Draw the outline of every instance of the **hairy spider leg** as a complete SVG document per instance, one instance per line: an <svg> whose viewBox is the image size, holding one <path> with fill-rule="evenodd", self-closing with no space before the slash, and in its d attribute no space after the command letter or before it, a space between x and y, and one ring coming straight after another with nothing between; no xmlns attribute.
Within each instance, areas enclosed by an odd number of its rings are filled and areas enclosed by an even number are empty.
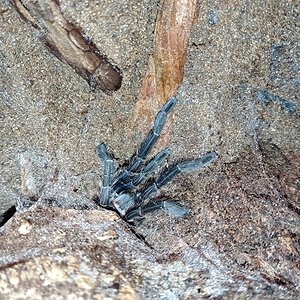
<svg viewBox="0 0 300 300"><path fill-rule="evenodd" d="M152 128L138 150L136 155L133 158L128 168L129 171L134 172L138 171L143 163L147 155L149 154L157 140L158 140L165 125L169 114L175 106L177 102L176 97L171 97L163 106L161 110L157 114Z"/></svg>
<svg viewBox="0 0 300 300"><path fill-rule="evenodd" d="M144 162L146 157L149 153L160 136L163 129L167 121L167 118L169 114L175 106L177 101L176 97L171 97L164 105L162 108L157 114L152 128L138 150L136 155L131 160L128 167L120 172L113 180L113 187L117 189L121 186L125 188L126 184L131 181L131 180L135 175L135 173L140 171Z"/></svg>
<svg viewBox="0 0 300 300"><path fill-rule="evenodd" d="M133 176L128 176L125 182L125 177L123 182L119 181L114 184L113 185L113 190L118 194L134 189L148 178L160 168L168 157L169 157L171 153L170 149L166 148L158 153L150 160L146 163L144 168L139 172L141 173L136 173L135 172Z"/></svg>
<svg viewBox="0 0 300 300"><path fill-rule="evenodd" d="M193 160L183 162L172 166L166 169L159 177L159 178L150 185L142 190L140 195L135 202L140 203L156 194L161 187L172 181L175 176L181 173L190 172L204 168L217 159L217 155L214 151L208 153L201 158Z"/></svg>
<svg viewBox="0 0 300 300"><path fill-rule="evenodd" d="M100 200L100 205L104 206L108 206L110 204L111 188L111 183L115 169L115 165L113 157L108 151L106 146L105 143L101 143L97 148L98 152L98 154L104 165L104 173L102 183L102 188Z"/></svg>
<svg viewBox="0 0 300 300"><path fill-rule="evenodd" d="M143 219L145 214L152 212L156 210L162 209L164 210L171 215L178 218L186 216L190 211L191 210L182 205L178 204L173 201L165 200L158 200L160 201L150 202L148 203L139 207L135 207L126 213L125 218L128 222L134 223L138 223L139 222Z"/></svg>
<svg viewBox="0 0 300 300"><path fill-rule="evenodd" d="M159 170L169 156L170 156L172 152L169 148L165 148L167 149L164 149L158 153L150 160L146 163L144 168L142 169L140 173L135 176L132 180L133 184L136 186L141 183L145 181L148 178L154 173Z"/></svg>

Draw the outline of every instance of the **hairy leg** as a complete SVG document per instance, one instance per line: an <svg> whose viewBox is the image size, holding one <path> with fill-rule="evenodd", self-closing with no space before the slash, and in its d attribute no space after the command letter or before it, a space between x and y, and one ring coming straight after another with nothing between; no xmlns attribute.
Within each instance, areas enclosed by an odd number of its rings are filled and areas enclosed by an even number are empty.
<svg viewBox="0 0 300 300"><path fill-rule="evenodd" d="M98 146L97 151L98 149L98 154L104 165L104 171L102 183L102 189L100 199L100 205L104 206L108 206L110 204L111 188L111 183L115 170L115 165L114 160L112 156L108 151L106 146L105 143L102 143Z"/></svg>

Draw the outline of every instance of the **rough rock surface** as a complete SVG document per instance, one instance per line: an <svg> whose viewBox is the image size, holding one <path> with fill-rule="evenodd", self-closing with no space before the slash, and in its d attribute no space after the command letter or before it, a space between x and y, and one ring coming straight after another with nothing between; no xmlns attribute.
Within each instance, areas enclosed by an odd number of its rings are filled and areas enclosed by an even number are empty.
<svg viewBox="0 0 300 300"><path fill-rule="evenodd" d="M114 213L101 210L78 210L53 207L44 208L44 205L34 207L28 211L17 216L6 225L0 239L0 294L2 298L9 299L147 299L182 299L217 298L222 296L222 299L245 299L245 297L260 297L264 299L273 299L274 295L287 299L293 299L293 295L288 286L281 286L269 281L255 271L230 270L226 264L227 259L210 243L192 247L175 234L167 250L152 249L134 235L130 229Z"/></svg>
<svg viewBox="0 0 300 300"><path fill-rule="evenodd" d="M86 82L70 67L57 59L43 46L36 31L19 16L8 1L0 0L0 212L15 204L38 200L39 205L15 217L6 224L0 242L0 293L13 299L40 297L78 299L110 297L124 299L187 299L212 298L299 299L300 287L300 163L299 72L300 50L299 3L295 1L200 1L189 41L184 78L177 95L179 100L167 145L173 150L173 160L196 157L210 150L216 150L220 158L210 170L178 178L163 191L192 208L192 214L184 219L173 219L162 212L151 214L136 230L152 248L141 241L112 213L95 209L90 200L97 194L102 171L95 150L100 141L105 141L122 163L131 156L151 125L141 115L138 133L133 132L132 123L140 89L153 48L155 21L160 1L60 1L64 15L78 25L123 73L122 88L110 96L90 89ZM46 207L47 202L61 207Z"/></svg>

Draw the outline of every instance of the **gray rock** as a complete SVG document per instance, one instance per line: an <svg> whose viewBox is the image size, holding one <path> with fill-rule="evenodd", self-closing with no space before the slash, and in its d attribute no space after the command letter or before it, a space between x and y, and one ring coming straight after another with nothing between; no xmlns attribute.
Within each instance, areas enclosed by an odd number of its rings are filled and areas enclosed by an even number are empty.
<svg viewBox="0 0 300 300"><path fill-rule="evenodd" d="M169 251L158 251L150 248L133 233L114 213L103 210L79 210L56 208L47 208L36 205L26 212L18 215L7 223L0 237L0 294L2 298L11 299L46 299L104 299L183 299L216 298L231 299L235 297L239 299L261 297L265 299L283 298L288 299L296 299L286 287L279 287L274 283L266 285L263 278L258 272L236 271L230 270L223 262L225 257L211 244L202 245L196 248L191 246L179 237L173 236Z"/></svg>

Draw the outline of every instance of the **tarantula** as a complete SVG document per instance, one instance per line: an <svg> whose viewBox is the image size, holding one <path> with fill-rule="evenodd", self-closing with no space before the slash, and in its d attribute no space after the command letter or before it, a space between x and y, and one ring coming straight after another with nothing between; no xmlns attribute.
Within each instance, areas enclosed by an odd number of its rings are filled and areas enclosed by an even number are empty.
<svg viewBox="0 0 300 300"><path fill-rule="evenodd" d="M174 164L164 169L156 179L150 177L159 171L171 154L171 150L167 148L156 154L153 158L146 160L147 155L149 154L159 137L167 121L168 116L176 104L177 98L172 96L157 114L152 128L145 139L140 146L136 153L131 159L127 166L116 169L116 164L112 154L107 149L105 143L101 143L98 147L98 154L104 165L104 171L101 195L99 201L100 206L114 210L128 223L136 224L142 221L145 214L162 208L175 217L183 217L189 213L189 209L166 198L155 199L155 195L157 194L161 187L172 181L175 176L181 173L194 171L205 167L217 159L217 154L213 151L206 154L203 157Z"/></svg>

